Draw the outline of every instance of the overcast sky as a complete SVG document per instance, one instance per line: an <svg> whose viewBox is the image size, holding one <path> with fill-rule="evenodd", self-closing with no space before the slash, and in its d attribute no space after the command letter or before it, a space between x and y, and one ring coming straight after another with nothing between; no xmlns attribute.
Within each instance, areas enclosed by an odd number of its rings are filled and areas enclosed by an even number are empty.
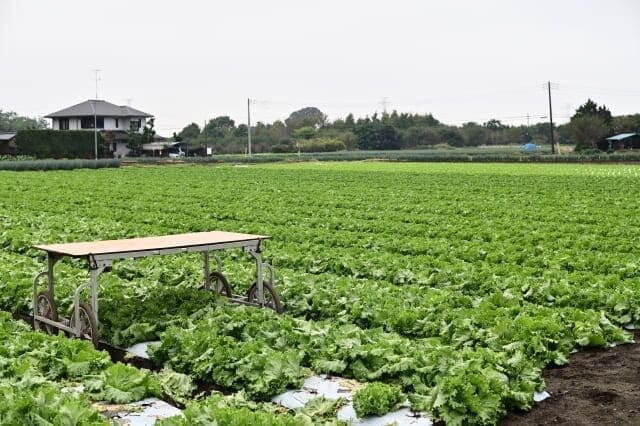
<svg viewBox="0 0 640 426"><path fill-rule="evenodd" d="M238 123L246 121L246 99L252 98L252 122L284 119L294 110L307 106L317 106L333 120L351 112L360 117L382 109L431 114L445 123L484 122L494 117L510 124L526 124L528 113L533 123L548 114L547 92L543 85L551 80L554 117L561 123L589 97L608 106L614 115L640 113L640 0L432 1L426 0L362 1L358 0L182 1L0 0L0 109L39 117L96 96L93 69L101 69L98 98L134 107L155 115L158 134L169 136L194 120L201 125L205 119L228 114Z"/></svg>

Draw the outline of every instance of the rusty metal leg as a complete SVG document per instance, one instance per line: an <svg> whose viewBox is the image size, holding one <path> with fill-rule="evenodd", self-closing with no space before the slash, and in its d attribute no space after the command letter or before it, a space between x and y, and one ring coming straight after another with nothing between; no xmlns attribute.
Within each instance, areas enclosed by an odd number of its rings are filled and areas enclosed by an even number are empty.
<svg viewBox="0 0 640 426"><path fill-rule="evenodd" d="M44 271L39 273L34 277L33 284L33 299L32 303L33 313L33 325L37 330L37 325L39 314L37 307L38 285L38 281L43 277L48 275L48 271Z"/></svg>
<svg viewBox="0 0 640 426"><path fill-rule="evenodd" d="M245 250L255 259L256 265L256 276L257 296L258 302L262 308L264 306L265 301L264 294L263 271L263 265L261 257L261 253L257 250L249 249L251 250Z"/></svg>
<svg viewBox="0 0 640 426"><path fill-rule="evenodd" d="M48 290L52 299L55 300L54 276L54 266L58 259L48 253L47 258L48 267L47 271L48 285Z"/></svg>
<svg viewBox="0 0 640 426"><path fill-rule="evenodd" d="M99 326L98 301L98 295L99 291L98 278L101 273L108 267L110 267L112 262L110 260L106 261L102 261L90 267L90 280L81 285L75 290L73 298L73 310L72 314L74 318L75 327L74 334L79 338L81 333L80 312L80 295L84 289L89 289L90 305L96 320L96 326Z"/></svg>
<svg viewBox="0 0 640 426"><path fill-rule="evenodd" d="M47 270L41 272L36 275L33 281L33 321L34 329L37 325L36 323L38 320L39 313L37 310L38 282L41 278L46 277L47 281L47 285L48 291L51 297L51 300L55 301L54 271L55 264L60 258L50 253L47 253Z"/></svg>
<svg viewBox="0 0 640 426"><path fill-rule="evenodd" d="M90 301L91 307L95 315L96 319L96 325L100 325L98 320L99 316L98 311L98 291L99 293L98 278L99 274L106 268L103 266L91 271L91 277L90 282L91 286L90 291L90 296L91 300Z"/></svg>

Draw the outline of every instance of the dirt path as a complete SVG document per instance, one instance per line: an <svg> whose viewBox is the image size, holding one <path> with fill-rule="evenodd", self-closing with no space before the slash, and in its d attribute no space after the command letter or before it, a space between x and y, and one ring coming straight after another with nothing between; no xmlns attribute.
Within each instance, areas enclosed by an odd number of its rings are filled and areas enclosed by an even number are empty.
<svg viewBox="0 0 640 426"><path fill-rule="evenodd" d="M524 425L640 425L640 343L618 346L607 350L595 349L583 351L572 355L568 366L547 369L544 374L550 398L536 405L530 413L510 413L502 422L502 426ZM640 342L640 331L635 332L635 341Z"/></svg>

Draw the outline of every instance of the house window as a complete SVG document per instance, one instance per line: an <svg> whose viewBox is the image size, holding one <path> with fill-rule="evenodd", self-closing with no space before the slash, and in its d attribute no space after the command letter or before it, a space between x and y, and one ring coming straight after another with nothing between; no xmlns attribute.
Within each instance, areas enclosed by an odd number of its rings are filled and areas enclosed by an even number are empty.
<svg viewBox="0 0 640 426"><path fill-rule="evenodd" d="M141 120L132 120L134 119L130 120L130 128L133 130L139 130L141 127Z"/></svg>
<svg viewBox="0 0 640 426"><path fill-rule="evenodd" d="M69 118L61 118L59 119L58 120L59 126L59 130L68 130L69 128Z"/></svg>
<svg viewBox="0 0 640 426"><path fill-rule="evenodd" d="M94 127L94 117L82 117L81 120L81 128L84 129L93 129ZM97 128L104 128L104 117L98 117L96 118L97 124Z"/></svg>
<svg viewBox="0 0 640 426"><path fill-rule="evenodd" d="M117 118L115 118L115 128L119 128L119 119Z"/></svg>

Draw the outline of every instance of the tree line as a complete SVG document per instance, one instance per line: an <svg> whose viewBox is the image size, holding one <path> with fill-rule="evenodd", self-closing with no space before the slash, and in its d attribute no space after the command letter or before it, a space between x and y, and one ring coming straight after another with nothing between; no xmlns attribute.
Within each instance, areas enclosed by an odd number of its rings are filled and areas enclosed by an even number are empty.
<svg viewBox="0 0 640 426"><path fill-rule="evenodd" d="M0 108L0 132L16 132L22 130L40 130L47 129L48 125L47 120L42 118L32 118L18 115L16 112L10 111L4 111Z"/></svg>
<svg viewBox="0 0 640 426"><path fill-rule="evenodd" d="M528 125L506 125L496 118L483 123L468 122L459 126L443 124L431 114L413 114L394 111L356 119L353 114L331 121L317 107L307 107L293 112L285 121L278 120L272 123L259 122L252 126L252 152L334 151L346 149L377 150L414 149L441 147L466 147L485 145L507 145L531 143L546 145L551 143L550 123L545 122ZM574 144L577 150L597 149L599 141L616 133L640 132L640 114L613 117L607 107L589 99L578 108L569 123L554 127L554 139L563 144ZM181 142L193 151L211 147L215 153L243 153L247 146L247 124L237 124L229 116L220 116L208 120L203 128L193 122L178 133L174 133L174 139Z"/></svg>
<svg viewBox="0 0 640 426"><path fill-rule="evenodd" d="M550 145L550 124L546 122L529 125L506 125L496 118L483 123L468 122L459 126L442 123L431 114L414 114L395 111L357 118L352 114L330 121L322 111L315 107L306 107L291 113L288 118L270 123L257 122L251 129L253 153L276 152L315 152L349 150L381 150L414 149L441 147L468 147L484 145L507 145L533 143L540 145ZM598 142L616 133L640 133L640 114L613 116L608 108L589 99L577 109L568 123L554 127L554 139L563 144L574 144L577 150L598 149ZM214 153L243 153L247 148L248 127L243 123L236 124L229 116L218 116L207 121L202 129L197 123L191 123L173 135L173 139L182 143L188 153L196 155L206 153L206 148L211 148ZM47 128L46 120L19 116L14 112L4 112L0 109L0 131L12 131ZM130 148L139 151L142 144L152 141L155 136L154 123L151 119L141 134L133 129L129 132Z"/></svg>

